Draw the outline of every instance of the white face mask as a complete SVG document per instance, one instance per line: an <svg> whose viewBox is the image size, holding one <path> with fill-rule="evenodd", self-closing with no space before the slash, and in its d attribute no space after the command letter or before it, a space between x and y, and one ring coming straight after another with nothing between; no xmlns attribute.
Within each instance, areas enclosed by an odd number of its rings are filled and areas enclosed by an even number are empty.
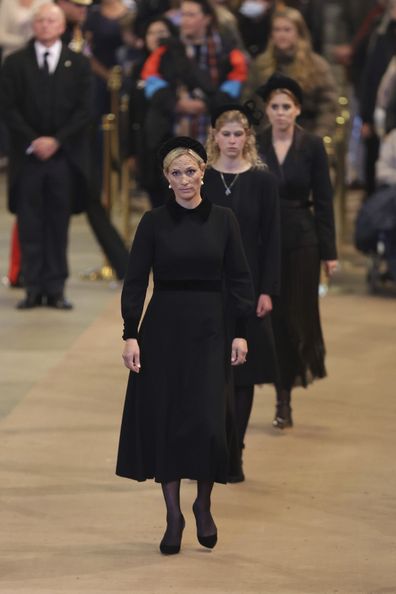
<svg viewBox="0 0 396 594"><path fill-rule="evenodd" d="M256 18L261 16L265 14L269 7L269 2L258 2L255 0L245 0L242 4L239 10L240 13L248 18Z"/></svg>

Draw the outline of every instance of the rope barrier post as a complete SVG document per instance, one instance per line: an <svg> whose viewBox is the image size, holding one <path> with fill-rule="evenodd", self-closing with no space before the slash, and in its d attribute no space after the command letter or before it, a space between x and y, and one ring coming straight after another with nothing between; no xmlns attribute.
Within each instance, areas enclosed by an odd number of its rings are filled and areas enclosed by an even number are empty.
<svg viewBox="0 0 396 594"><path fill-rule="evenodd" d="M114 201L112 179L112 136L114 132L115 124L115 118L114 114L105 114L102 118L103 146L103 176L102 201L108 217L111 218L111 213ZM97 272L97 280L113 280L116 276L106 257L102 267Z"/></svg>
<svg viewBox="0 0 396 594"><path fill-rule="evenodd" d="M123 237L126 244L128 245L130 241L132 233L131 218L131 209L130 196L132 179L131 178L129 164L126 157L127 153L127 146L128 140L125 134L128 125L129 99L128 95L123 94L121 98L120 107L120 115L121 131L120 136L121 158L121 195L122 215Z"/></svg>
<svg viewBox="0 0 396 594"><path fill-rule="evenodd" d="M104 206L108 216L110 217L113 203L112 186L112 136L115 126L115 118L114 114L107 114L102 117L103 145L103 177L102 198Z"/></svg>
<svg viewBox="0 0 396 594"><path fill-rule="evenodd" d="M119 164L120 153L119 132L120 110L120 96L119 96L122 85L122 70L120 66L116 66L112 68L110 77L108 83L108 87L110 94L110 98L111 112L114 116L114 126L112 132L112 156L115 162Z"/></svg>
<svg viewBox="0 0 396 594"><path fill-rule="evenodd" d="M336 136L336 181L335 204L335 214L337 227L339 230L339 240L343 241L345 237L346 223L346 185L345 181L346 175L347 130L347 125L350 118L349 105L349 101L346 95L341 95L339 98L340 112L336 119L337 128L335 138Z"/></svg>
<svg viewBox="0 0 396 594"><path fill-rule="evenodd" d="M112 178L112 156L111 137L114 126L114 114L104 114L102 118L101 126L103 134L103 173L102 196L102 203L108 217L110 218L113 200L111 176ZM103 280L114 280L115 274L106 257L103 265L99 268L89 270L81 275L83 279L92 281Z"/></svg>

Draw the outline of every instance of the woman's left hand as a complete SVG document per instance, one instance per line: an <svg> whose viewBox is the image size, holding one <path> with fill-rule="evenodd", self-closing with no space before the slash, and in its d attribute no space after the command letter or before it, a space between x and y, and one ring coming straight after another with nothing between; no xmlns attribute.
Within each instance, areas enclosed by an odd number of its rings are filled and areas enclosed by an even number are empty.
<svg viewBox="0 0 396 594"><path fill-rule="evenodd" d="M333 275L331 274L334 274L338 268L338 261L336 260L328 260L330 261L325 261L323 262L326 275L329 277Z"/></svg>
<svg viewBox="0 0 396 594"><path fill-rule="evenodd" d="M247 341L242 338L234 338L232 344L231 365L234 366L240 365L246 362L246 357L248 350Z"/></svg>
<svg viewBox="0 0 396 594"><path fill-rule="evenodd" d="M260 294L258 300L256 310L256 314L259 318L263 318L266 314L272 311L272 300L270 296L265 294Z"/></svg>

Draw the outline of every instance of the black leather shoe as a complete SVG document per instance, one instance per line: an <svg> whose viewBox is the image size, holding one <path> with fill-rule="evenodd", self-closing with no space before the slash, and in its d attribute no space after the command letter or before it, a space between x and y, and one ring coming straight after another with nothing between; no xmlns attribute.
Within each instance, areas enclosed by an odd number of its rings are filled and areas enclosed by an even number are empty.
<svg viewBox="0 0 396 594"><path fill-rule="evenodd" d="M197 530L197 538L199 543L203 546L210 549L214 548L217 542L217 529L213 534L205 536L199 533L200 513L195 502L193 505L193 512L196 520Z"/></svg>
<svg viewBox="0 0 396 594"><path fill-rule="evenodd" d="M47 298L47 306L53 308L61 310L69 310L73 309L73 304L66 299L63 294L58 294L56 295L48 295Z"/></svg>
<svg viewBox="0 0 396 594"><path fill-rule="evenodd" d="M170 555L177 554L180 552L182 536L185 525L185 520L182 515L181 519L179 535L178 534L177 542L173 542L172 544L166 542L167 537L169 539L168 528L167 529L161 542L159 546L161 553L165 555Z"/></svg>
<svg viewBox="0 0 396 594"><path fill-rule="evenodd" d="M30 309L41 306L43 301L43 297L42 294L28 293L27 294L24 299L23 299L17 303L16 307L17 309L22 310Z"/></svg>

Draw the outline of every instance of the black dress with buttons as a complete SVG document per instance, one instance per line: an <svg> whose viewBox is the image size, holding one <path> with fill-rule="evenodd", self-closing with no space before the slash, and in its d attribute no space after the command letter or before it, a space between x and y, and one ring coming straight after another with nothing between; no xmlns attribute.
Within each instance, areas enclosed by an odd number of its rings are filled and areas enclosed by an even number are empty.
<svg viewBox="0 0 396 594"><path fill-rule="evenodd" d="M253 307L253 289L236 219L230 210L215 206L204 200L194 209L185 209L172 199L166 205L145 213L136 231L122 294L122 311L124 322L124 339L138 337L141 355L141 370L139 374L130 373L122 421L116 473L140 481L153 477L159 483L185 478L226 482L229 469L227 426L227 398L229 393L231 345L226 336L223 290L225 285L237 316L239 337L245 335L247 318ZM154 290L138 332L151 268L153 272Z"/></svg>

